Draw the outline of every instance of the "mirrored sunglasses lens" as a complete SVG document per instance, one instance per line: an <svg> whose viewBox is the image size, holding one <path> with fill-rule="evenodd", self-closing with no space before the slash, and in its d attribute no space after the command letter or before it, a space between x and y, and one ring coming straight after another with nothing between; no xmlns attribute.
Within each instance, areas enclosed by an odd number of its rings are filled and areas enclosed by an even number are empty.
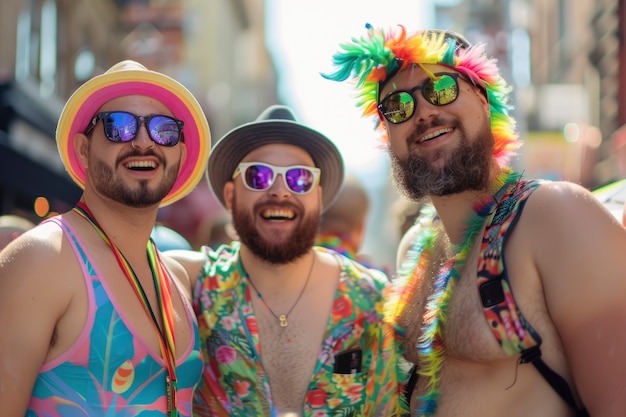
<svg viewBox="0 0 626 417"><path fill-rule="evenodd" d="M271 186L273 182L274 174L273 170L269 167L264 165L253 165L246 168L244 175L245 183L251 188L255 190L263 190L267 189Z"/></svg>
<svg viewBox="0 0 626 417"><path fill-rule="evenodd" d="M173 118L165 116L153 116L149 122L149 130L151 138L160 145L167 146L173 146L177 143L180 136L180 128Z"/></svg>
<svg viewBox="0 0 626 417"><path fill-rule="evenodd" d="M313 185L314 181L314 177L313 173L309 170L304 168L294 168L288 170L285 175L285 179L290 190L296 193L302 194L310 191Z"/></svg>
<svg viewBox="0 0 626 417"><path fill-rule="evenodd" d="M137 122L133 115L123 112L114 112L102 118L103 124L104 124L105 134L109 140L116 142L127 142L131 141L135 138L137 131Z"/></svg>
<svg viewBox="0 0 626 417"><path fill-rule="evenodd" d="M435 105L441 106L452 103L458 96L458 85L456 79L449 75L438 75L433 79L427 81L422 89L424 98L431 103Z"/></svg>
<svg viewBox="0 0 626 417"><path fill-rule="evenodd" d="M385 99L382 111L386 119L395 124L408 120L413 115L415 103L412 95L407 92L397 92L392 94Z"/></svg>

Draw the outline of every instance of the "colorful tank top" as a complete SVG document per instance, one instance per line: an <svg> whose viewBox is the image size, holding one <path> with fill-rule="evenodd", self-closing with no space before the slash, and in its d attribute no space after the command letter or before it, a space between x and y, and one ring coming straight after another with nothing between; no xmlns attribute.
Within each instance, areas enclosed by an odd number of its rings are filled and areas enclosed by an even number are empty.
<svg viewBox="0 0 626 417"><path fill-rule="evenodd" d="M106 417L110 416L125 417L150 417L167 416L167 399L165 389L166 367L160 353L149 348L137 334L114 300L105 282L101 280L97 267L81 245L80 240L70 225L59 216L49 220L59 225L70 242L82 268L88 295L88 311L85 326L73 347L57 358L43 365L35 383L26 416L67 417ZM183 417L192 416L191 404L194 391L201 377L203 362L199 346L198 328L190 306L183 297L193 339L183 356L176 362L178 379L177 400L179 415Z"/></svg>
<svg viewBox="0 0 626 417"><path fill-rule="evenodd" d="M333 252L342 265L342 272L322 343L304 402L302 411L305 417L322 416L391 416L398 402L399 393L398 374L399 355L395 351L392 336L382 323L383 291L389 282L380 271L366 269L361 265ZM202 340L206 342L203 385L196 393L194 413L197 417L204 416L222 417L273 416L278 412L273 403L268 379L260 354L259 335L246 272L239 260L239 242L234 242L215 251L205 248L208 259L194 289L194 307L198 316ZM352 369L352 360L356 358L344 356L356 352L361 365ZM348 370L339 370L342 358L350 358ZM316 246L317 251L329 251Z"/></svg>

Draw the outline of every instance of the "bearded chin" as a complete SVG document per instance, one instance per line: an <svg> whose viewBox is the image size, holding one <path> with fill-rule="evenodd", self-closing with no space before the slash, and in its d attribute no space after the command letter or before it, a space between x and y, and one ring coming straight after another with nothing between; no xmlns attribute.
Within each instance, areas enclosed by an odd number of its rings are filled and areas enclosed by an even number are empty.
<svg viewBox="0 0 626 417"><path fill-rule="evenodd" d="M98 191L103 195L115 201L130 207L140 208L151 207L159 204L162 200L171 190L177 178L180 164L178 163L165 168L164 178L158 186L151 188L148 185L148 181L139 181L138 185L134 187L130 187L123 179L116 175L112 168L99 160L95 160L91 162L91 169L89 172L90 179Z"/></svg>
<svg viewBox="0 0 626 417"><path fill-rule="evenodd" d="M429 160L411 152L405 160L400 160L393 152L390 145L388 147L391 160L394 182L399 191L412 200L418 200L428 195L437 196L442 196L454 194L470 190L483 190L487 188L490 177L490 169L493 162L493 137L489 130L488 135L491 140L475 140L473 144L465 140L448 155L443 155L446 160L443 167L433 167Z"/></svg>
<svg viewBox="0 0 626 417"><path fill-rule="evenodd" d="M253 215L244 209L239 209L235 199L233 200L232 217L233 225L242 244L246 246L255 256L269 263L277 265L287 264L292 262L306 254L314 244L319 225L320 212L311 212L302 218L299 225L289 237L281 236L276 236L275 238L262 236L255 227Z"/></svg>

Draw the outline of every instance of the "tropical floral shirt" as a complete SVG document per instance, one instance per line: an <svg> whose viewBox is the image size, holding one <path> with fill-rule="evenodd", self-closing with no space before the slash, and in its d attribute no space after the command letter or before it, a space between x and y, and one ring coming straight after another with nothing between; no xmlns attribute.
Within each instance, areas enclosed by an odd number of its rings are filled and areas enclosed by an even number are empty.
<svg viewBox="0 0 626 417"><path fill-rule="evenodd" d="M394 416L401 388L398 379L399 356L396 352L391 333L383 322L383 293L389 281L380 271L367 269L342 255L332 252L340 259L343 269L316 365L303 406L303 416ZM259 336L245 272L239 260L239 242L234 242L229 246L222 246L216 251L203 247L208 259L194 289L194 308L199 318L200 334L204 343L205 363L203 381L194 398L194 416L274 416L277 412L273 404L268 378L259 355ZM334 373L336 354L348 351L356 347L361 350L361 373ZM330 251L316 246L317 251Z"/></svg>

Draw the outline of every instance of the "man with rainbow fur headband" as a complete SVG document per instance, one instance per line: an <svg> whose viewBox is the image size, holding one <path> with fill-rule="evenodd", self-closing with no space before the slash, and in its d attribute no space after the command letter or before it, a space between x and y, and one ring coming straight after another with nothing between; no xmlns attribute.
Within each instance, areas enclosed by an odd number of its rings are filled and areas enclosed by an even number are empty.
<svg viewBox="0 0 626 417"><path fill-rule="evenodd" d="M190 92L175 80L133 61L123 61L80 86L68 100L59 119L56 137L61 157L69 174L85 191L72 210L44 221L9 244L0 254L0 400L3 416L17 417L26 416L70 417L75 416L191 416L192 396L200 379L203 366L197 322L190 305L189 280L181 265L159 253L150 237L159 208L183 197L192 190L203 176L210 148L210 131L204 112Z"/></svg>
<svg viewBox="0 0 626 417"><path fill-rule="evenodd" d="M626 292L626 231L587 190L573 183L528 180L508 166L510 158L521 145L510 110L508 86L483 44L471 45L460 35L449 31L430 30L408 33L404 27L375 28L368 25L365 35L353 38L334 55L335 71L323 76L335 81L355 80L359 106L365 116L375 118L385 137L397 186L412 199L429 198L431 203L404 237L398 252L399 275L395 281L397 291L387 305L387 319L395 325L397 338L407 359L416 365L407 394L412 416L585 416L626 416L625 382L626 366L626 308L622 297Z"/></svg>

